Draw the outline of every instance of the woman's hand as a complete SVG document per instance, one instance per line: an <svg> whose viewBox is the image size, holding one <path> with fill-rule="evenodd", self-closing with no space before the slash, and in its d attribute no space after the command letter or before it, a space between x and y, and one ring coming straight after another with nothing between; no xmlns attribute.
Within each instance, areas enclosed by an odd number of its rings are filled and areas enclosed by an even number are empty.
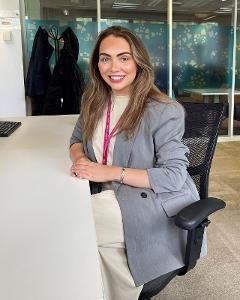
<svg viewBox="0 0 240 300"><path fill-rule="evenodd" d="M84 155L82 156L77 159L76 160L72 165L70 171L71 176L78 177L76 171L77 173L77 168L75 167L79 164L87 163L92 162Z"/></svg>
<svg viewBox="0 0 240 300"><path fill-rule="evenodd" d="M84 149L82 143L74 143L70 148L70 155L73 162L70 170L71 176L89 180L95 182L120 181L122 176L122 168L118 166L114 166L104 165L90 161L84 153ZM147 170L142 169L125 168L124 177L123 183L132 186L136 187L151 188L150 185Z"/></svg>
<svg viewBox="0 0 240 300"><path fill-rule="evenodd" d="M119 179L121 175L121 168L116 166L111 166L103 165L98 163L92 162L86 158L80 158L79 160L72 165L71 170L72 176L74 176L82 179L86 179L95 182L105 182L115 180L119 180Z"/></svg>

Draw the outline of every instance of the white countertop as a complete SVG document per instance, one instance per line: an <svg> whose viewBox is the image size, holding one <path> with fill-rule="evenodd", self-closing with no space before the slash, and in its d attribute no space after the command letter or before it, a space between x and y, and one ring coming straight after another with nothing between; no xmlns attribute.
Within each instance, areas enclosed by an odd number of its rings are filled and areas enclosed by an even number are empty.
<svg viewBox="0 0 240 300"><path fill-rule="evenodd" d="M0 299L7 300L97 300L102 299L102 288L93 220L91 209L89 185L87 181L74 178L69 175L69 169L71 164L68 153L69 141L77 116L40 116L37 117L14 118L14 120L22 121L22 125L10 136L6 138L0 138L0 289Z"/></svg>

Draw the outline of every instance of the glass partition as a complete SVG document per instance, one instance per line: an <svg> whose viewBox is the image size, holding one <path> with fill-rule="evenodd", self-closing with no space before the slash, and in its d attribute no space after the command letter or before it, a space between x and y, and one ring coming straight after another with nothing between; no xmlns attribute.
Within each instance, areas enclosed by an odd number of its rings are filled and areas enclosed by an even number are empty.
<svg viewBox="0 0 240 300"><path fill-rule="evenodd" d="M236 90L239 90L240 92L240 20L239 16L237 16L237 20L236 37L236 63L235 78L235 82ZM240 95L235 95L234 102L233 130L233 134L239 136L240 134ZM240 7L240 1L238 1L238 10Z"/></svg>
<svg viewBox="0 0 240 300"><path fill-rule="evenodd" d="M81 98L83 89L88 77L88 67L89 57L95 40L97 35L97 0L25 0L24 37L25 35L25 66L27 105L28 114L38 115L43 113L50 114L60 114L77 113L79 109L78 99ZM72 86L60 94L61 85L60 80L60 76L64 77L59 68L55 69L62 49L65 43L65 51L77 59L78 68L72 67L71 72L71 76L77 80L69 82L68 86ZM49 61L44 63L43 53L47 53L45 57ZM32 55L35 59L29 64ZM31 72L27 73L31 65ZM61 66L66 72L66 67ZM36 79L36 72L39 80Z"/></svg>
<svg viewBox="0 0 240 300"><path fill-rule="evenodd" d="M233 1L222 1L216 0L211 2L203 1L198 2L194 1L185 1L184 4L173 5L173 86L176 97L181 101L206 102L225 102L227 105L231 98L233 53L233 28L232 24L233 12ZM226 118L221 129L221 135L228 135L228 119Z"/></svg>
<svg viewBox="0 0 240 300"><path fill-rule="evenodd" d="M234 98L234 119L231 123L228 113L228 105L233 103L231 99L231 88L234 92L233 72L234 54L233 48L234 44L234 15L235 1L240 8L240 1L230 0L195 1L187 0L185 1L173 1L173 19L172 28L173 36L172 43L173 61L171 66L172 70L172 95L180 101L186 101L225 102L227 107L225 120L221 129L221 135L228 135L233 122L233 133L239 135L240 131L240 96L236 91ZM27 64L31 56L33 41L39 25L48 31L55 30L58 36L68 27L72 28L80 44L78 63L86 81L88 77L87 69L90 53L99 28L103 29L114 24L128 27L136 33L143 41L150 53L155 72L156 84L162 91L167 92L169 88L168 75L169 71L168 58L168 28L167 17L169 4L167 0L152 0L148 1L140 0L123 1L109 0L20 0L25 2L25 60ZM235 90L240 90L240 22L238 20L236 36L236 63ZM55 49L50 60L50 64L52 71L56 62L56 46L50 36L49 40ZM97 3L99 3L101 11L97 12ZM97 20L97 15L102 17Z"/></svg>
<svg viewBox="0 0 240 300"><path fill-rule="evenodd" d="M25 0L25 21L26 39L27 43L26 48L26 58L28 62L31 55L33 42L36 33L39 27L40 26L50 32L49 36L49 40L53 47L56 47L54 40L51 36L51 32L59 37L64 30L69 27L73 30L77 37L79 42L79 54L78 63L86 78L87 76L87 66L93 43L97 35L97 5L96 0L70 0ZM51 68L53 68L56 61L56 54L55 50L50 60Z"/></svg>

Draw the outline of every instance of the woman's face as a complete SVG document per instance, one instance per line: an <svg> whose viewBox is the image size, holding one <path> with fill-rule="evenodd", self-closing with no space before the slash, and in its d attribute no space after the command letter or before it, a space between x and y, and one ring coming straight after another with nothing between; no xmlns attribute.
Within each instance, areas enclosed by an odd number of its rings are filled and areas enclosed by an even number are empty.
<svg viewBox="0 0 240 300"><path fill-rule="evenodd" d="M104 80L111 88L114 95L128 95L129 93L130 87L136 76L137 70L137 66L135 61L134 61L129 43L123 38L111 35L102 40L99 49L99 58L98 67L101 75Z"/></svg>

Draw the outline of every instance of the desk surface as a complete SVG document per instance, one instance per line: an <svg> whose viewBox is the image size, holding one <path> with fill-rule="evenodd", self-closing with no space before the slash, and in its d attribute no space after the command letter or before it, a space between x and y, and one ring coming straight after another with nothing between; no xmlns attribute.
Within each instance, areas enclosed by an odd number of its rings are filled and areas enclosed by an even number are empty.
<svg viewBox="0 0 240 300"><path fill-rule="evenodd" d="M101 279L97 253L94 224L92 215L88 182L69 176L70 161L68 157L68 144L77 116L43 116L36 117L18 118L23 124L9 138L0 138L0 261L0 299L9 300L96 300L103 299Z"/></svg>
<svg viewBox="0 0 240 300"><path fill-rule="evenodd" d="M199 94L204 96L225 95L229 95L231 93L231 89L221 88L204 88L200 89L184 89L185 92ZM240 91L239 90L235 90L234 93L236 95L240 95Z"/></svg>

